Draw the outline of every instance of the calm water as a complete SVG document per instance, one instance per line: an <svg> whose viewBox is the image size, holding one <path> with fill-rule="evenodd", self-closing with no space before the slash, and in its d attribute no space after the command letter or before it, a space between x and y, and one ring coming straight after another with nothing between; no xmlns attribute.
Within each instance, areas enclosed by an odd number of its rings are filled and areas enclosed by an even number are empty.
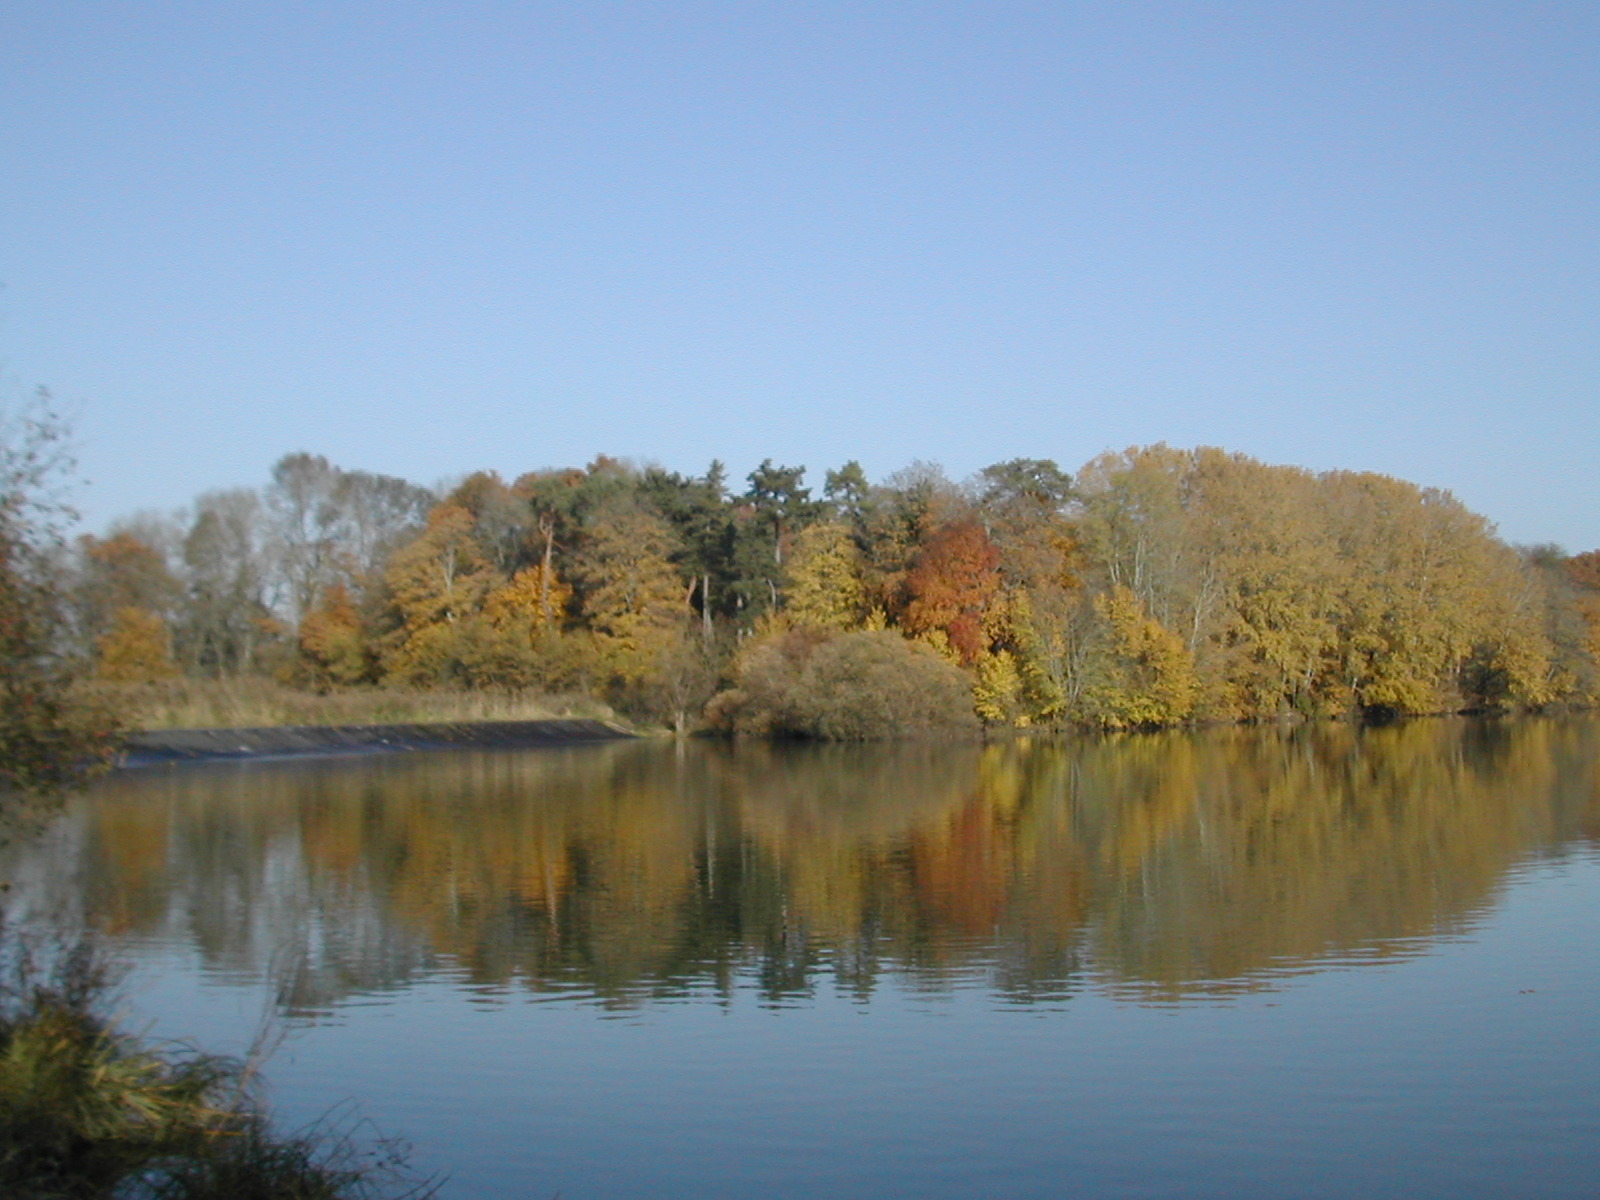
<svg viewBox="0 0 1600 1200"><path fill-rule="evenodd" d="M129 1018L136 1026L238 1053L272 1012L284 1038L268 1069L278 1109L297 1123L351 1100L383 1130L405 1134L455 1197L1580 1197L1600 1196L1600 721L1588 719L1214 733L974 747L764 747L641 745L170 769L113 777L1 865L12 916L37 925L99 929L130 964Z"/></svg>

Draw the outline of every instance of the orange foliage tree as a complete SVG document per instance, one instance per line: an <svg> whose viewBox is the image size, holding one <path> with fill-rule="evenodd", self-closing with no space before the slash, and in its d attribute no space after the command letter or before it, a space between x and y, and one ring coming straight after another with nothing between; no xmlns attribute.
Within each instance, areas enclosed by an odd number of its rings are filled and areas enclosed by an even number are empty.
<svg viewBox="0 0 1600 1200"><path fill-rule="evenodd" d="M903 619L904 628L914 636L942 632L966 666L976 662L986 649L984 622L1000 584L1000 552L978 521L962 517L939 526L923 545L905 582L910 598Z"/></svg>
<svg viewBox="0 0 1600 1200"><path fill-rule="evenodd" d="M335 584L324 591L316 607L309 611L300 623L299 638L302 665L313 682L322 686L334 685L347 686L362 682L370 676L373 665L366 634L357 608L344 584Z"/></svg>

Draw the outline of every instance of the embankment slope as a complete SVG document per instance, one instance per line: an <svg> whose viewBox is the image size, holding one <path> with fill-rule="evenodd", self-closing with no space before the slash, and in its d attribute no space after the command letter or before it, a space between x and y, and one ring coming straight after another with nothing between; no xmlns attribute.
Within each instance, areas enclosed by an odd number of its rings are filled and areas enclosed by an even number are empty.
<svg viewBox="0 0 1600 1200"><path fill-rule="evenodd" d="M143 767L177 762L421 751L451 748L507 749L606 741L633 737L626 731L598 720L553 719L528 721L350 726L300 726L261 728L160 730L136 733L127 738L121 767Z"/></svg>

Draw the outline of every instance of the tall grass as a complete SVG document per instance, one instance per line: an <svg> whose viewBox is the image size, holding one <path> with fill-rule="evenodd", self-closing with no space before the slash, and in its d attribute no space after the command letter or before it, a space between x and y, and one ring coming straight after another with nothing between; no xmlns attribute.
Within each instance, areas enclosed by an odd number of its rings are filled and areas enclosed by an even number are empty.
<svg viewBox="0 0 1600 1200"><path fill-rule="evenodd" d="M114 1197L136 1200L345 1200L432 1196L435 1187L408 1171L402 1150L387 1142L365 1149L346 1133L329 1125L286 1136L274 1131L254 1086L254 1073L238 1060L186 1050L165 1051L117 1030L103 1012L114 989L104 961L83 945L58 954L46 968L12 936L0 944L6 967L0 986L0 1195L17 1200L85 1200Z"/></svg>
<svg viewBox="0 0 1600 1200"><path fill-rule="evenodd" d="M309 725L315 726L531 720L562 718L612 719L611 708L587 696L495 691L433 691L376 688L322 693L300 691L260 677L231 680L182 679L141 684L95 684L95 694L114 706L128 729L233 728Z"/></svg>

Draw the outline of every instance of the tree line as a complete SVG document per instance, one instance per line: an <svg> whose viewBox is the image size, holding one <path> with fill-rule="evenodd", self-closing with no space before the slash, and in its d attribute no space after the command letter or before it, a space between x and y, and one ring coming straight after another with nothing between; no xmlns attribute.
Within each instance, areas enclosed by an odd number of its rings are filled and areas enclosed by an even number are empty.
<svg viewBox="0 0 1600 1200"><path fill-rule="evenodd" d="M802 468L765 461L736 486L718 461L696 477L601 456L585 467L535 470L510 481L483 471L441 490L339 466L308 452L282 457L263 488L205 493L181 516L137 516L72 544L61 565L70 649L102 679L135 683L180 674L223 677L270 675L320 691L378 685L589 692L654 721L748 732L870 738L900 727L1156 727L1198 720L1405 714L1594 703L1600 696L1600 553L1512 547L1449 493L1377 474L1268 465L1236 452L1157 445L1104 454L1072 473L1043 458L1000 462L959 483L921 462L872 483L856 461L827 471L815 492Z"/></svg>

